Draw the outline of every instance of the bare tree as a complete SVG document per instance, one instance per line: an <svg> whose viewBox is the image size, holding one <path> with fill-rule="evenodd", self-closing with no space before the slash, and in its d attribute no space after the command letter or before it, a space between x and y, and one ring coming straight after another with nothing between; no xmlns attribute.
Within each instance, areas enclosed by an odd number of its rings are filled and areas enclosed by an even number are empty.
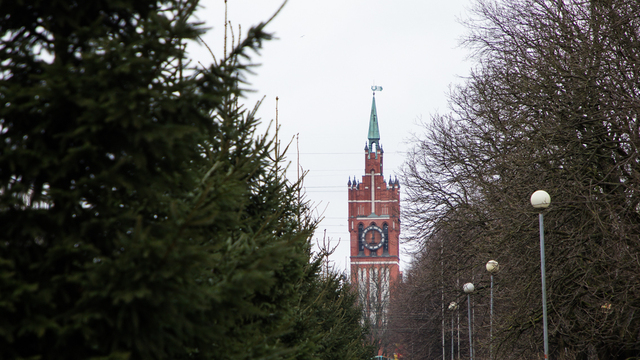
<svg viewBox="0 0 640 360"><path fill-rule="evenodd" d="M360 267L356 276L356 281L358 297L358 302L362 308L362 321L370 330L370 342L387 354L392 354L394 350L392 345L387 339L388 337L387 332L391 294L391 269L387 266L381 266L379 267L372 266L368 267Z"/></svg>
<svg viewBox="0 0 640 360"><path fill-rule="evenodd" d="M405 167L406 215L415 240L422 244L425 253L438 253L446 240L441 259L427 261L421 271L450 280L462 273L487 279L481 268L490 257L498 260L503 268L496 300L494 341L501 358L531 357L542 353L542 321L537 215L527 201L534 190L545 189L552 195L552 205L546 212L548 308L549 306L551 358L598 359L624 359L640 357L640 243L637 238L640 233L640 174L638 113L640 109L640 5L639 1L515 0L506 2L479 1L466 43L479 62L466 83L451 94L452 112L424 124L425 134L418 135ZM437 291L438 283L424 281L425 291ZM445 266L441 275L441 261L455 262L457 266Z"/></svg>

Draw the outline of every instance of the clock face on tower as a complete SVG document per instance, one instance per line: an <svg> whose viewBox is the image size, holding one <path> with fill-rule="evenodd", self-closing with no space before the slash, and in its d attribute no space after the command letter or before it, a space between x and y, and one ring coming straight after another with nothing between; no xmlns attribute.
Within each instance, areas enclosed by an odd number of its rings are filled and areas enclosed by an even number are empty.
<svg viewBox="0 0 640 360"><path fill-rule="evenodd" d="M370 225L362 231L362 236L361 240L365 247L370 250L374 251L382 247L382 246L386 240L384 234L383 230L379 227L375 225Z"/></svg>

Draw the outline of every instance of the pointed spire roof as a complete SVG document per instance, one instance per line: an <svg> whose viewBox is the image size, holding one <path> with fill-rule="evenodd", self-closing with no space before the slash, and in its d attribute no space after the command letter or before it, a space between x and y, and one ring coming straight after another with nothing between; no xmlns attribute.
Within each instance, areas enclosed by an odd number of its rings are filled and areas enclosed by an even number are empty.
<svg viewBox="0 0 640 360"><path fill-rule="evenodd" d="M379 142L380 138L377 113L375 99L375 93L374 91L373 96L371 111L369 126L368 134L369 146L370 151L373 151L373 144L376 143L376 150L380 149L379 148Z"/></svg>

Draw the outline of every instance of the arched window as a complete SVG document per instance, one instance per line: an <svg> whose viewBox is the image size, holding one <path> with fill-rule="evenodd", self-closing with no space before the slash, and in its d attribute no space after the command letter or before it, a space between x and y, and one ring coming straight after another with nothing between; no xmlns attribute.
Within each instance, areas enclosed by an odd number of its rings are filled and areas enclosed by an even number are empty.
<svg viewBox="0 0 640 360"><path fill-rule="evenodd" d="M385 239L385 241L383 245L383 255L388 255L389 251L389 237L388 224L385 222L382 227L383 231L383 235Z"/></svg>
<svg viewBox="0 0 640 360"><path fill-rule="evenodd" d="M364 255L364 244L362 240L362 237L364 229L363 223L359 223L358 226L358 240L357 238L358 244L358 251L359 251L358 255Z"/></svg>

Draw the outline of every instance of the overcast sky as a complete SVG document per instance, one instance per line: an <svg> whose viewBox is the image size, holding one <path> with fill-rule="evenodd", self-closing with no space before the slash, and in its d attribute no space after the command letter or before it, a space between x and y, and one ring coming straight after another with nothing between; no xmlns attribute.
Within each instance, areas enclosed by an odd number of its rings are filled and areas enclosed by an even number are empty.
<svg viewBox="0 0 640 360"><path fill-rule="evenodd" d="M325 229L334 246L340 242L332 261L338 271L345 271L349 253L349 234L347 228L347 183L350 177L357 176L359 180L364 172L364 146L366 142L372 96L371 85L383 86L384 90L375 94L382 146L385 151L384 172L385 179L398 176L412 134L421 132L418 122L429 119L433 114L448 112L447 93L452 85L461 83L473 64L467 60L468 51L458 45L466 30L459 20L467 18L473 0L426 1L422 0L387 1L381 0L290 0L266 29L279 39L264 44L264 50L252 60L261 64L248 79L255 92L248 97L246 104L252 104L265 97L259 113L265 125L275 118L276 97L279 97L278 116L281 131L279 136L284 144L299 134L300 166L308 172L305 184L307 198L317 205L317 214L325 215L314 238L321 240ZM270 18L282 4L282 0L228 0L228 18L234 26L236 38L241 24L243 35L253 25ZM197 16L211 28L203 38L219 59L223 51L224 17L224 0L204 0ZM192 58L205 64L211 63L211 56L203 46L190 45L188 50ZM296 178L296 141L287 155L292 164L289 177ZM403 265L409 259L405 255Z"/></svg>

